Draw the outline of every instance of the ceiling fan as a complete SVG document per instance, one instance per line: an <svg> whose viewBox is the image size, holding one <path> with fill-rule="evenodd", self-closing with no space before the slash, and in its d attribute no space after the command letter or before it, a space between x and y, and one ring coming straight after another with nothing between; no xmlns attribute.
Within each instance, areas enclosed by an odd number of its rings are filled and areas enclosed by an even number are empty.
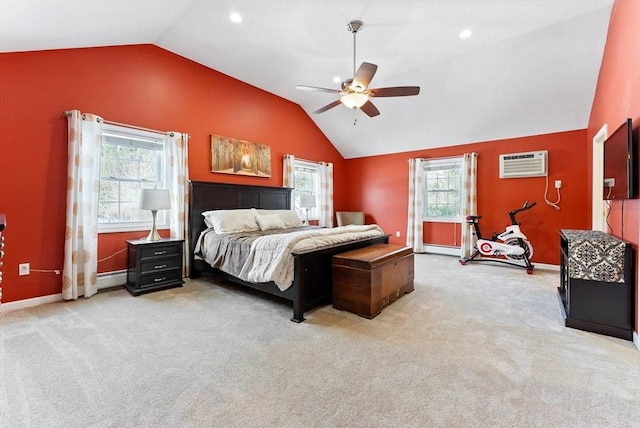
<svg viewBox="0 0 640 428"><path fill-rule="evenodd" d="M363 62L357 70L355 69L356 61L356 34L363 26L363 22L358 20L353 20L348 23L347 28L353 35L353 67L354 73L353 77L342 82L340 90L334 89L301 85L296 86L296 89L340 94L340 98L312 113L317 114L322 113L341 104L353 109L359 108L370 117L378 116L380 112L371 101L372 98L381 97L388 97L409 96L418 95L420 90L419 86L410 86L390 87L369 89L368 87L377 70L378 66L371 63Z"/></svg>

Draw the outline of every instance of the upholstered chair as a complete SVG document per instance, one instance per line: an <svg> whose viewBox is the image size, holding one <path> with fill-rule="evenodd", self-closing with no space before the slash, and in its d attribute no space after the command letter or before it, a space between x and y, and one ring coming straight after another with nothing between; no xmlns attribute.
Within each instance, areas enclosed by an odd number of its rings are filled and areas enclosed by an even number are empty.
<svg viewBox="0 0 640 428"><path fill-rule="evenodd" d="M364 212L353 212L340 211L336 212L337 224L339 226L350 225L364 225L365 219Z"/></svg>

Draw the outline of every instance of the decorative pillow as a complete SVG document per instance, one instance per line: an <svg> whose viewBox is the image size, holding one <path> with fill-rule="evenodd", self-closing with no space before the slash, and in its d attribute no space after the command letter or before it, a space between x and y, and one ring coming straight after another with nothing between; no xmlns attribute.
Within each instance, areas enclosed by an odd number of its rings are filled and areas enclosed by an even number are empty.
<svg viewBox="0 0 640 428"><path fill-rule="evenodd" d="M255 219L259 226L261 231L280 229L286 229L285 225L278 214L270 214L268 215L256 215Z"/></svg>
<svg viewBox="0 0 640 428"><path fill-rule="evenodd" d="M291 210L268 210L258 209L258 214L263 215L268 215L277 214L280 218L284 224L286 229L299 227L303 226L302 220L298 216L296 212Z"/></svg>
<svg viewBox="0 0 640 428"><path fill-rule="evenodd" d="M205 224L210 227L213 227L216 233L227 233L251 231L255 231L260 230L260 227L256 221L255 217L257 212L255 209L239 209L235 210L222 210L206 211L202 213L205 219Z"/></svg>

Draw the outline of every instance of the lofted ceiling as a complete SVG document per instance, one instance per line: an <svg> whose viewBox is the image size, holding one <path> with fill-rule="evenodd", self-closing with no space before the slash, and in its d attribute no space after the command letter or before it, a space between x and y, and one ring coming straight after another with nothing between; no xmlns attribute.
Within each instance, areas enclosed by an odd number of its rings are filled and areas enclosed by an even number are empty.
<svg viewBox="0 0 640 428"><path fill-rule="evenodd" d="M255 0L249 1L157 0L0 0L0 52L8 52L83 47L151 43L300 105L345 158L368 156L586 128L599 72L613 0L493 0L351 1ZM339 89L340 84L333 81L336 76L343 80L353 76L353 34L347 30L347 23L355 18L365 23L357 35L356 66L365 61L379 65L370 87L421 86L419 96L374 99L381 114L372 118L341 105L317 116L312 112L338 98L335 94L295 90L297 84ZM234 23L228 18L233 11L242 15L242 23ZM457 36L465 28L474 34L465 40Z"/></svg>

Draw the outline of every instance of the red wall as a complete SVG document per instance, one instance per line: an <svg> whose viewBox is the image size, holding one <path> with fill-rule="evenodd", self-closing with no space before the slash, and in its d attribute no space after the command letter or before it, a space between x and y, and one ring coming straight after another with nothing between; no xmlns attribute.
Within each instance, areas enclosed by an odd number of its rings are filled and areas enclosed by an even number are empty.
<svg viewBox="0 0 640 428"><path fill-rule="evenodd" d="M108 120L154 129L190 133L189 156L190 178L196 180L282 186L282 155L288 152L304 159L334 162L335 206L339 210L347 198L344 182L344 159L299 106L152 45L129 46L0 54L0 156L0 211L7 214L6 244L2 302L61 293L61 275L33 272L28 276L18 276L18 263L30 262L32 269L62 269L63 256L66 192L67 122L62 111L74 109L97 114ZM214 133L270 145L272 150L272 177L266 179L210 173L210 137ZM98 259L104 258L126 247L123 240L147 235L140 232L125 234L100 234ZM99 272L126 268L124 252L99 264Z"/></svg>
<svg viewBox="0 0 640 428"><path fill-rule="evenodd" d="M489 235L493 231L502 231L510 221L507 212L522 205L525 199L539 204L519 217L522 229L534 246L533 262L559 264L559 228L591 229L589 168L587 163L586 130L575 131L472 144L396 154L347 160L348 179L352 187L354 197L358 192L360 197L353 200L352 209L364 209L370 221L376 221L386 232L394 234L392 241L399 244L406 243L408 183L408 159L417 157L430 158L457 156L470 152L478 152L478 214L482 215L481 226L483 233ZM554 203L557 197L554 185L555 180L562 180L560 212L544 203L545 177L499 179L499 154L548 149L549 192L548 199ZM432 224L425 224L425 242L439 244L454 245L455 236L452 224ZM395 237L396 230L401 232L401 238Z"/></svg>
<svg viewBox="0 0 640 428"><path fill-rule="evenodd" d="M606 44L588 126L587 139L589 145L599 129L606 123L610 134L628 118L632 118L634 127L640 127L640 0L615 0L612 11ZM636 277L636 299L640 303L640 296L638 288L638 273L640 266L640 199L622 201L612 201L608 222L611 226L611 233L632 243L638 256L635 267ZM635 331L640 332L640 323L637 302ZM638 159L638 171L640 171L640 159ZM589 162L593 162L590 156Z"/></svg>

